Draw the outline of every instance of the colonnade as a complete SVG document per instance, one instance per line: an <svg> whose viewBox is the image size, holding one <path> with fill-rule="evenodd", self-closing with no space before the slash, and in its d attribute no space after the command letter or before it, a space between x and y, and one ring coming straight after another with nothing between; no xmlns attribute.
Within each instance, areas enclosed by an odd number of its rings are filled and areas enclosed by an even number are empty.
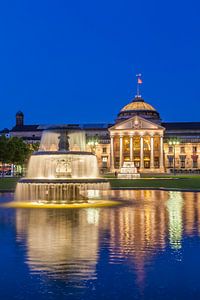
<svg viewBox="0 0 200 300"><path fill-rule="evenodd" d="M139 135L140 141L140 169L144 169L144 134L135 135L131 134L127 135L124 134L116 135L111 134L111 170L115 170L114 161L115 157L114 148L114 138L115 136L119 137L119 168L121 168L123 164L123 156L124 158L123 151L123 138L128 136L129 137L130 145L130 161L134 161L134 152L133 147L134 137L138 137ZM145 136L149 136L150 138L150 169L154 169L155 168L154 155L154 140L155 136L159 138L159 168L162 169L164 168L164 164L163 153L164 150L163 145L163 135L156 135L152 134L148 135L145 134Z"/></svg>

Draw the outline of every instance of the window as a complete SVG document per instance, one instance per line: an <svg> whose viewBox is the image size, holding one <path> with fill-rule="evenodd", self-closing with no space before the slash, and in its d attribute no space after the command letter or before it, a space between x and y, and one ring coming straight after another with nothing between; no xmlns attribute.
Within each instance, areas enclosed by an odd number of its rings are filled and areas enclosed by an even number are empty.
<svg viewBox="0 0 200 300"><path fill-rule="evenodd" d="M198 155L194 154L192 155L193 163L193 168L197 168L198 166Z"/></svg>
<svg viewBox="0 0 200 300"><path fill-rule="evenodd" d="M169 146L168 152L171 153L173 152L173 147L171 146Z"/></svg>
<svg viewBox="0 0 200 300"><path fill-rule="evenodd" d="M102 168L107 168L107 162L102 162Z"/></svg>
<svg viewBox="0 0 200 300"><path fill-rule="evenodd" d="M103 168L107 168L107 157L102 157L102 166Z"/></svg>
<svg viewBox="0 0 200 300"><path fill-rule="evenodd" d="M139 161L135 161L134 163L136 168L139 168L140 166L140 162Z"/></svg>
<svg viewBox="0 0 200 300"><path fill-rule="evenodd" d="M185 168L185 163L186 155L180 155L180 166L181 168Z"/></svg>
<svg viewBox="0 0 200 300"><path fill-rule="evenodd" d="M181 161L180 163L180 167L183 168L185 168L185 161Z"/></svg>
<svg viewBox="0 0 200 300"><path fill-rule="evenodd" d="M159 158L157 157L155 157L154 162L154 166L155 168L159 168Z"/></svg>
<svg viewBox="0 0 200 300"><path fill-rule="evenodd" d="M197 151L197 146L193 146L193 153L196 153Z"/></svg>
<svg viewBox="0 0 200 300"><path fill-rule="evenodd" d="M103 153L107 153L107 148L105 147L103 147L102 151Z"/></svg>
<svg viewBox="0 0 200 300"><path fill-rule="evenodd" d="M197 168L198 166L196 159L194 162L193 160L193 168Z"/></svg>
<svg viewBox="0 0 200 300"><path fill-rule="evenodd" d="M186 147L182 146L180 148L180 153L185 153L185 148Z"/></svg>
<svg viewBox="0 0 200 300"><path fill-rule="evenodd" d="M150 168L150 161L144 161L144 168Z"/></svg>
<svg viewBox="0 0 200 300"><path fill-rule="evenodd" d="M169 155L171 156L168 156L168 167L171 168L173 167L173 156Z"/></svg>

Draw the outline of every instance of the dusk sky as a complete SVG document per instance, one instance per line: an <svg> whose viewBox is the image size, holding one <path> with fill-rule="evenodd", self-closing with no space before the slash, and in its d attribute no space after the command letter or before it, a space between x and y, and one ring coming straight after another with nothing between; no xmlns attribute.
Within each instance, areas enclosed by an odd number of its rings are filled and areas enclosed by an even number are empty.
<svg viewBox="0 0 200 300"><path fill-rule="evenodd" d="M76 123L113 122L120 109L129 102L136 92L136 74L140 71L143 75L142 96L159 111L163 121L200 121L200 89L199 85L200 73L200 20L199 16L200 6L199 1L170 0L166 1L156 0L91 1L45 0L7 0L1 2L0 11L0 91L1 109L0 128L13 127L15 120L15 114L19 109L25 113L25 124Z"/></svg>

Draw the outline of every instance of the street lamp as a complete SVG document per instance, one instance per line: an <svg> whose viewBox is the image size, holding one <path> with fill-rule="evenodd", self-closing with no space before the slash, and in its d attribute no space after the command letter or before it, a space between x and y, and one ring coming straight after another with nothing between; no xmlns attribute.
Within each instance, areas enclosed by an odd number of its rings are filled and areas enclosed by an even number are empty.
<svg viewBox="0 0 200 300"><path fill-rule="evenodd" d="M90 146L91 152L94 153L95 153L96 148L99 143L98 142L96 139L90 139L92 140L88 141L87 145Z"/></svg>
<svg viewBox="0 0 200 300"><path fill-rule="evenodd" d="M175 176L175 159L176 149L176 145L180 144L180 141L177 139L172 139L169 141L169 145L172 146L173 146L174 159L173 162L173 172Z"/></svg>

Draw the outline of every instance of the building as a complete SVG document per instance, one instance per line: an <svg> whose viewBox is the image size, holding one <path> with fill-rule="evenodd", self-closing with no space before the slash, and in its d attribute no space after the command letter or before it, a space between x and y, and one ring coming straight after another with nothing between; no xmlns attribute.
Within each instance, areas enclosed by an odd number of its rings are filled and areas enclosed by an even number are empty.
<svg viewBox="0 0 200 300"><path fill-rule="evenodd" d="M140 172L145 173L156 173L171 172L174 170L182 172L191 172L200 170L199 154L200 152L200 122L187 122L163 123L159 113L153 106L149 104L138 94L134 99L120 110L114 123L112 124L70 124L78 127L86 132L88 149L95 153L97 156L99 166L102 171L109 171L114 172L119 170L125 161L133 161ZM24 125L24 116L22 112L16 113L16 125L7 134L14 136L20 137L28 143L34 143L39 142L43 131L47 128L47 125Z"/></svg>

